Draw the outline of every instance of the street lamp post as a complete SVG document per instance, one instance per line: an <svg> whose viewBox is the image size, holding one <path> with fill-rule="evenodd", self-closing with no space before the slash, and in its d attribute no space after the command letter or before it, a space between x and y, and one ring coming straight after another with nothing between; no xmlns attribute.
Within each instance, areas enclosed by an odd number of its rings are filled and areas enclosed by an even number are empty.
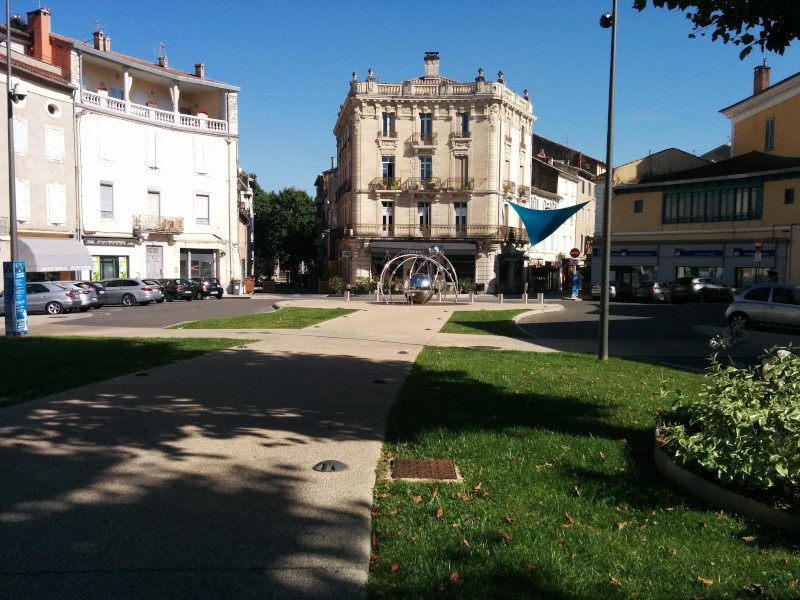
<svg viewBox="0 0 800 600"><path fill-rule="evenodd" d="M11 41L10 0L6 0L6 40L7 82L7 106L8 128L8 167L9 207L10 261L14 262L18 260L17 230L16 207L15 180L14 140L13 129L13 98L12 75Z"/></svg>
<svg viewBox="0 0 800 600"><path fill-rule="evenodd" d="M618 16L617 5L617 0L613 0L613 12L603 14L600 20L600 25L604 28L611 28L611 43L608 111L606 159L606 176L603 201L603 220L602 271L600 305L599 341L598 360L608 360L608 338L609 308L611 241L611 192L613 176L613 134L614 112L615 70L616 36L616 29Z"/></svg>

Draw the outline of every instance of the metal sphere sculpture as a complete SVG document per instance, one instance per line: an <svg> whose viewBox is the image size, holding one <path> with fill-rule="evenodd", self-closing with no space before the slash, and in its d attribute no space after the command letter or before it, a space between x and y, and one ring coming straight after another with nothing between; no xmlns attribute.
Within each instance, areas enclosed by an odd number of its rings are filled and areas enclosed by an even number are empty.
<svg viewBox="0 0 800 600"><path fill-rule="evenodd" d="M400 293L393 284L399 280L402 280L402 291L404 302L423 304L429 301L436 292L442 292L446 295L450 289L458 302L458 282L455 269L452 264L446 257L441 246L434 245L430 247L424 255L410 252L398 254L385 264L380 276L378 289L379 293L379 299L387 303L394 303L393 292Z"/></svg>

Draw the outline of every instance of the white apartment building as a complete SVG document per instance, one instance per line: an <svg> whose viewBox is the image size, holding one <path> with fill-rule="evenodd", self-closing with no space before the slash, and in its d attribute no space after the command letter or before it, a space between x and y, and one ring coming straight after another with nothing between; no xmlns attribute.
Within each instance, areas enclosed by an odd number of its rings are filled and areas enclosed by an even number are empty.
<svg viewBox="0 0 800 600"><path fill-rule="evenodd" d="M68 273L59 273L58 278L156 277L161 278L217 276L230 292L232 280L241 281L248 257L247 220L251 215L246 189L239 190L237 87L206 78L203 63L196 64L194 74L171 69L164 55L156 65L111 51L110 39L96 30L93 45L51 33L49 9L42 8L28 14L28 22L22 38L28 40L25 56L59 71L71 93L46 105L53 120L46 136L63 116L64 163L71 174L65 187L67 222L62 228L79 238L90 256L88 268ZM31 195L31 216L41 209L43 195ZM50 169L39 171L37 185L47 185Z"/></svg>
<svg viewBox="0 0 800 600"><path fill-rule="evenodd" d="M502 265L526 248L527 236L517 216L505 200L528 204L530 197L531 161L531 128L535 119L526 89L522 97L507 87L501 71L496 81L487 81L481 68L474 82L461 82L440 76L438 52L425 53L423 76L396 83L378 82L371 68L365 81L359 81L355 72L334 128L337 144L335 219L329 234L338 264L338 273L349 283L360 277L374 277L390 257L404 251L423 252L433 244L441 245L460 277L472 277L487 293L522 283L522 261L513 270Z"/></svg>

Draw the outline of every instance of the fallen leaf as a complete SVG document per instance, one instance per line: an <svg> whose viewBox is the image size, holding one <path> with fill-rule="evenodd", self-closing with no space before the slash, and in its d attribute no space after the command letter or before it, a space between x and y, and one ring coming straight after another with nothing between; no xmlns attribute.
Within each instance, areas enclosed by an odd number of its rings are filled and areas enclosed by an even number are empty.
<svg viewBox="0 0 800 600"><path fill-rule="evenodd" d="M627 523L623 522L617 522L616 525L617 529L620 530L624 529L626 527Z"/></svg>
<svg viewBox="0 0 800 600"><path fill-rule="evenodd" d="M413 502L417 503L421 503L422 501L422 497L420 496L414 496L410 498Z"/></svg>
<svg viewBox="0 0 800 600"><path fill-rule="evenodd" d="M580 497L580 492L577 486L575 486L574 485L573 490L576 495L576 496Z"/></svg>
<svg viewBox="0 0 800 600"><path fill-rule="evenodd" d="M512 537L507 533L505 532L501 532L500 536L507 541L511 541Z"/></svg>
<svg viewBox="0 0 800 600"><path fill-rule="evenodd" d="M466 539L462 539L460 542L461 545L468 545L468 541Z"/></svg>
<svg viewBox="0 0 800 600"><path fill-rule="evenodd" d="M744 536L746 537L742 537L742 540L747 543L751 543L755 542L757 538L754 536Z"/></svg>
<svg viewBox="0 0 800 600"><path fill-rule="evenodd" d="M599 452L599 455L602 460L606 460L604 459L606 458L603 452L601 452L603 451Z"/></svg>
<svg viewBox="0 0 800 600"><path fill-rule="evenodd" d="M748 584L742 587L746 590L754 594L759 595L763 594L763 584Z"/></svg>
<svg viewBox="0 0 800 600"><path fill-rule="evenodd" d="M391 512L387 513L388 516L392 516L397 514L398 512L398 508L394 508Z"/></svg>
<svg viewBox="0 0 800 600"><path fill-rule="evenodd" d="M386 498L390 496L390 494L386 493L384 493L379 496L382 498Z"/></svg>
<svg viewBox="0 0 800 600"><path fill-rule="evenodd" d="M559 540L556 542L559 547L563 547L567 544L567 540Z"/></svg>
<svg viewBox="0 0 800 600"><path fill-rule="evenodd" d="M564 524L563 527L566 528L572 527L573 523L574 525L574 521L571 516L567 513L564 513L564 514L568 521L568 524Z"/></svg>
<svg viewBox="0 0 800 600"><path fill-rule="evenodd" d="M390 566L390 572L394 573L394 572L398 571L401 567L399 564L395 563L391 565Z"/></svg>
<svg viewBox="0 0 800 600"><path fill-rule="evenodd" d="M790 589L793 589L800 581L800 579L797 579L796 577L796 579L790 582L789 585Z"/></svg>
<svg viewBox="0 0 800 600"><path fill-rule="evenodd" d="M515 521L515 519L511 517L506 516L505 519L506 522L510 524L513 524Z"/></svg>
<svg viewBox="0 0 800 600"><path fill-rule="evenodd" d="M453 522L452 527L456 528L461 526L461 524L459 523L454 523Z"/></svg>
<svg viewBox="0 0 800 600"><path fill-rule="evenodd" d="M786 565L788 565L789 561L788 557L784 557L786 558L783 558L783 563Z"/></svg>
<svg viewBox="0 0 800 600"><path fill-rule="evenodd" d="M457 583L458 581L458 574L457 572L453 572L449 577L449 581L452 583Z"/></svg>
<svg viewBox="0 0 800 600"><path fill-rule="evenodd" d="M611 583L618 586L622 586L622 583L620 582L612 576L609 576L609 579Z"/></svg>
<svg viewBox="0 0 800 600"><path fill-rule="evenodd" d="M673 548L671 554L672 557L675 557L677 553L677 550Z"/></svg>
<svg viewBox="0 0 800 600"><path fill-rule="evenodd" d="M377 505L373 505L372 510L371 516L374 517L379 517L383 514L379 512L379 508Z"/></svg>
<svg viewBox="0 0 800 600"><path fill-rule="evenodd" d="M443 510L441 506L439 506L437 511L435 515L438 520L439 517L440 519L443 514Z"/></svg>
<svg viewBox="0 0 800 600"><path fill-rule="evenodd" d="M432 493L432 498L435 498L437 496L438 492L438 487L435 487Z"/></svg>
<svg viewBox="0 0 800 600"><path fill-rule="evenodd" d="M489 496L490 494L489 495L488 491L484 490L482 496L483 497L485 498Z"/></svg>
<svg viewBox="0 0 800 600"><path fill-rule="evenodd" d="M710 586L713 585L714 581L709 579L708 579L698 576L697 579L698 582L704 585Z"/></svg>
<svg viewBox="0 0 800 600"><path fill-rule="evenodd" d="M701 521L698 523L701 529L704 529L708 527L708 525L704 522Z"/></svg>
<svg viewBox="0 0 800 600"><path fill-rule="evenodd" d="M523 566L523 570L528 571L528 570L532 570L537 568L536 566L528 563L524 563L526 564Z"/></svg>

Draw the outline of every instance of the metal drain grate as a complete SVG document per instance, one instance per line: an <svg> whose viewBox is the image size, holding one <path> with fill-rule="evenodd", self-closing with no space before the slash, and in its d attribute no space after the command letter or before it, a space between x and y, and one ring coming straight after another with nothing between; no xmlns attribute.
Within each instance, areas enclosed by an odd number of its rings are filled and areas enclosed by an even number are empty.
<svg viewBox="0 0 800 600"><path fill-rule="evenodd" d="M440 459L396 459L392 461L392 477L395 479L414 479L457 480L458 476L453 461Z"/></svg>

